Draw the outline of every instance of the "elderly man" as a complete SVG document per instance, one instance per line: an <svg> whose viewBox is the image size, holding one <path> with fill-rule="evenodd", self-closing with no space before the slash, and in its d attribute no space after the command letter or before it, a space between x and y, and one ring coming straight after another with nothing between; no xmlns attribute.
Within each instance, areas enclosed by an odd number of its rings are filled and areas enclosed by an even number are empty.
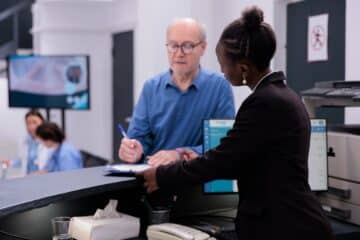
<svg viewBox="0 0 360 240"><path fill-rule="evenodd" d="M213 118L234 118L235 111L232 91L230 85L221 74L208 71L200 66L200 59L203 55L207 46L205 30L200 23L192 19L186 18L173 21L167 29L167 40L166 44L170 69L150 79L145 83L139 100L134 110L126 138L122 139L119 151L119 158L126 162L133 163L141 161L145 155L149 164L156 166L165 164L181 159L180 150L188 148L199 153L202 151L202 120Z"/></svg>

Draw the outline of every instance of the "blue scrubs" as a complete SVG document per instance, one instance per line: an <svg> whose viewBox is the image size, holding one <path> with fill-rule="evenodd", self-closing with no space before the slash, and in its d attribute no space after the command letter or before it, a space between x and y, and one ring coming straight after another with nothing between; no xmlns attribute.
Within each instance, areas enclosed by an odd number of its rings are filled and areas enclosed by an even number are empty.
<svg viewBox="0 0 360 240"><path fill-rule="evenodd" d="M83 166L83 162L81 153L74 147L68 143L64 142L56 149L46 165L44 169L50 172L63 171L73 169L82 168Z"/></svg>

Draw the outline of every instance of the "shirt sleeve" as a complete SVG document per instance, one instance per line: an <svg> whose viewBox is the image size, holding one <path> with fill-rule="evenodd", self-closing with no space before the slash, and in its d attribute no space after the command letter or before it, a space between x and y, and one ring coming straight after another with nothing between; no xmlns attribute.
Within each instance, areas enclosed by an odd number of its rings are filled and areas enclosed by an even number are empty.
<svg viewBox="0 0 360 240"><path fill-rule="evenodd" d="M21 139L18 143L18 150L17 155L15 158L11 159L11 167L16 168L24 167L25 169L25 166L22 166L24 160L26 156L27 158L28 147L27 138L25 139Z"/></svg>
<svg viewBox="0 0 360 240"><path fill-rule="evenodd" d="M151 85L149 81L145 83L139 99L134 109L129 127L128 132L128 137L137 140L142 144L145 155L148 155L150 149L153 142L151 136L151 132L149 114L149 108L151 101Z"/></svg>
<svg viewBox="0 0 360 240"><path fill-rule="evenodd" d="M60 152L58 161L59 169L61 171L67 170L80 168L82 164L81 165L82 161L81 154L76 150L70 148L68 149L62 149L61 154Z"/></svg>
<svg viewBox="0 0 360 240"><path fill-rule="evenodd" d="M233 92L231 86L228 82L228 81L224 79L221 81L220 95L218 99L218 102L214 116L214 118L233 119L235 116L235 112L234 99Z"/></svg>
<svg viewBox="0 0 360 240"><path fill-rule="evenodd" d="M55 157L56 153L54 152L53 152L43 168L43 170L45 170L49 172L53 172L57 169L55 169L56 163L56 155Z"/></svg>
<svg viewBox="0 0 360 240"><path fill-rule="evenodd" d="M20 168L22 165L21 159L12 159L11 162L11 167L16 168Z"/></svg>

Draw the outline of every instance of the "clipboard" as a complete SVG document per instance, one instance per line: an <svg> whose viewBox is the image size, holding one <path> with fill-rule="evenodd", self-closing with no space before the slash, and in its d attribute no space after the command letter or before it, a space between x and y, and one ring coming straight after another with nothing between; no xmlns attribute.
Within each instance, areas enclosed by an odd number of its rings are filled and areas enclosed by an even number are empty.
<svg viewBox="0 0 360 240"><path fill-rule="evenodd" d="M115 176L135 176L137 172L138 173L141 172L151 167L150 165L146 164L116 164L114 165L110 165L106 166L105 171L106 175Z"/></svg>

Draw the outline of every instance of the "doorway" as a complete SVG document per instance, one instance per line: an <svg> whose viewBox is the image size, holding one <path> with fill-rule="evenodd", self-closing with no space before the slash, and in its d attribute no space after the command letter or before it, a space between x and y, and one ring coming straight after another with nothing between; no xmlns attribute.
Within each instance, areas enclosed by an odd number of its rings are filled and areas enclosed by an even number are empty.
<svg viewBox="0 0 360 240"><path fill-rule="evenodd" d="M118 33L113 35L113 125L112 123L113 131L113 158L114 162L119 162L118 151L122 135L119 133L117 125L120 123L125 129L127 129L131 118L133 106L133 92L134 72L133 61L134 57L133 42L133 31L129 31Z"/></svg>

